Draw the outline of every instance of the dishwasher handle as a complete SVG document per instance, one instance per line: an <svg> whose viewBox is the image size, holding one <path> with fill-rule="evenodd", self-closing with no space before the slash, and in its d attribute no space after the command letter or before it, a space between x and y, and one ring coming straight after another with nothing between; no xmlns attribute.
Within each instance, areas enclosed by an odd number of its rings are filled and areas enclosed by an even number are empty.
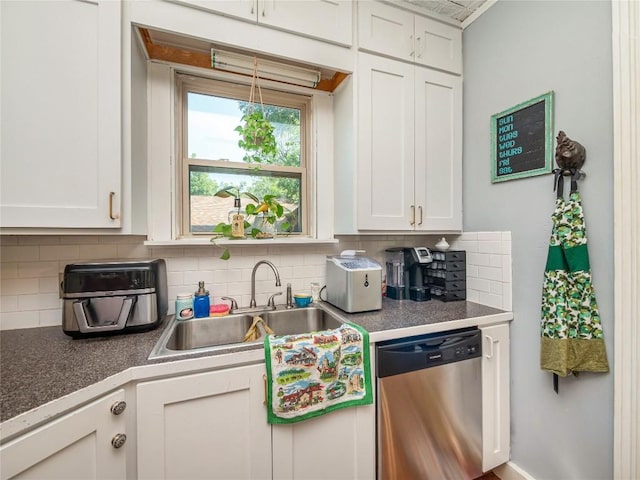
<svg viewBox="0 0 640 480"><path fill-rule="evenodd" d="M392 342L387 344L381 344L376 347L376 356L377 376L382 377L400 374L478 357L482 355L481 335L478 329L462 332L451 332L434 336L427 336Z"/></svg>

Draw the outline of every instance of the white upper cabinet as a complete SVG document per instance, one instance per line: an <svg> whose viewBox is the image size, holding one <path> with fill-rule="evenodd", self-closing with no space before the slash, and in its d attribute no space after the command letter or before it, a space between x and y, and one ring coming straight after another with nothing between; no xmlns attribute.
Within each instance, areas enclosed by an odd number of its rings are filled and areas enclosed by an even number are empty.
<svg viewBox="0 0 640 480"><path fill-rule="evenodd" d="M462 74L462 30L458 28L424 17L416 15L414 18L415 44L415 62L422 65L439 69L458 74Z"/></svg>
<svg viewBox="0 0 640 480"><path fill-rule="evenodd" d="M121 3L114 1L92 1L61 0L56 2L42 1L1 1L1 74L2 78L0 226L23 228L119 228L121 197Z"/></svg>
<svg viewBox="0 0 640 480"><path fill-rule="evenodd" d="M415 67L415 166L414 170L415 178L416 230L443 231L462 231L462 79L458 76L419 67Z"/></svg>
<svg viewBox="0 0 640 480"><path fill-rule="evenodd" d="M377 1L360 1L358 5L358 40L360 49L366 50L461 75L462 69L462 29Z"/></svg>
<svg viewBox="0 0 640 480"><path fill-rule="evenodd" d="M360 53L358 64L358 156L356 181L357 185L357 229L408 230L415 205L414 200L414 108L414 69L412 65L376 56Z"/></svg>
<svg viewBox="0 0 640 480"><path fill-rule="evenodd" d="M462 83L460 77L365 53L360 53L358 65L358 156L356 182L357 230L408 231L423 231L427 232L458 231L462 230L461 161L462 97Z"/></svg>
<svg viewBox="0 0 640 480"><path fill-rule="evenodd" d="M352 35L352 0L169 0L182 4L195 7L199 9L250 21L267 26L303 35L346 46L351 46L353 42Z"/></svg>

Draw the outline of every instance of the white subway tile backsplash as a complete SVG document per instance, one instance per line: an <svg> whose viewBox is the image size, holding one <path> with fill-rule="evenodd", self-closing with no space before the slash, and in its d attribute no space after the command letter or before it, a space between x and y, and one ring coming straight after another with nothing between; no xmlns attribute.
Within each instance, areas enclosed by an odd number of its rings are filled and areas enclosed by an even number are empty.
<svg viewBox="0 0 640 480"><path fill-rule="evenodd" d="M76 261L81 258L79 252L80 249L78 245L47 245L39 247L41 260L61 260Z"/></svg>
<svg viewBox="0 0 640 480"><path fill-rule="evenodd" d="M286 291L286 284L290 283L294 292L308 292L310 281L325 285L325 270L326 256L337 254L346 249L360 250L384 264L386 248L402 246L434 246L442 235L411 235L401 236L387 235L338 237L340 244L321 246L296 245L288 246L266 244L255 247L230 245L231 259L227 261L219 259L224 248L208 245L189 247L148 247L144 245L145 237L112 235L90 236L0 236L0 275L2 279L0 295L0 328L9 329L61 324L60 274L68 263L92 259L127 259L164 258L167 264L169 313L173 313L176 294L185 292L192 293L196 290L198 281L203 280L213 296L212 301L220 304L222 296L235 297L241 307L249 305L251 271L258 260L267 259L276 265L280 274L282 286L276 288L274 274L267 266L257 269L256 294L258 304L265 303L271 294ZM453 249L467 251L467 300L506 309L511 309L511 232L466 232L459 235L446 236ZM285 302L284 294L276 297L276 303L281 304Z"/></svg>
<svg viewBox="0 0 640 480"><path fill-rule="evenodd" d="M479 253L498 254L502 253L502 240L490 240L488 241L479 241L478 248Z"/></svg>
<svg viewBox="0 0 640 480"><path fill-rule="evenodd" d="M0 279L13 279L18 278L18 262L7 262L0 264Z"/></svg>
<svg viewBox="0 0 640 480"><path fill-rule="evenodd" d="M18 311L18 295L2 295L0 298L0 312L14 312Z"/></svg>
<svg viewBox="0 0 640 480"><path fill-rule="evenodd" d="M27 279L10 279L2 280L0 286L1 284L0 292L4 295L14 295L33 294L37 294L39 289L39 282L38 278L29 278Z"/></svg>
<svg viewBox="0 0 640 480"><path fill-rule="evenodd" d="M41 310L39 314L39 327L54 326L59 326L61 329L62 323L62 309Z"/></svg>
<svg viewBox="0 0 640 480"><path fill-rule="evenodd" d="M478 270L478 274L479 278L490 280L498 281L502 281L502 268L488 267L480 266Z"/></svg>
<svg viewBox="0 0 640 480"><path fill-rule="evenodd" d="M36 262L22 262L18 263L18 278L37 278L47 276L57 276L59 272L59 265L57 261L40 261Z"/></svg>
<svg viewBox="0 0 640 480"><path fill-rule="evenodd" d="M467 277L467 288L478 291L487 292L491 291L490 281L487 279L483 279L471 277L471 278Z"/></svg>
<svg viewBox="0 0 640 480"><path fill-rule="evenodd" d="M58 275L50 277L43 277L39 278L39 294L50 293L54 293L59 296L60 294L60 287L59 278Z"/></svg>
<svg viewBox="0 0 640 480"><path fill-rule="evenodd" d="M478 302L485 305L492 307L502 309L502 295L498 295L490 293L483 292L479 292L478 297Z"/></svg>
<svg viewBox="0 0 640 480"><path fill-rule="evenodd" d="M0 330L4 330L39 327L39 313L28 311L21 311L19 312L11 312L3 313L0 317Z"/></svg>
<svg viewBox="0 0 640 480"><path fill-rule="evenodd" d="M503 303L502 308L505 310L512 310L512 285L509 281L508 283L502 283L503 288L502 295L503 299Z"/></svg>
<svg viewBox="0 0 640 480"><path fill-rule="evenodd" d="M0 249L0 261L5 262L11 262L34 261L40 260L40 246L5 246L4 243Z"/></svg>
<svg viewBox="0 0 640 480"><path fill-rule="evenodd" d="M481 253L467 253L466 257L468 265L483 266L487 266L491 265L491 257L489 254Z"/></svg>
<svg viewBox="0 0 640 480"><path fill-rule="evenodd" d="M489 241L501 241L502 239L502 233L500 232L478 232L477 235L478 241L485 243Z"/></svg>

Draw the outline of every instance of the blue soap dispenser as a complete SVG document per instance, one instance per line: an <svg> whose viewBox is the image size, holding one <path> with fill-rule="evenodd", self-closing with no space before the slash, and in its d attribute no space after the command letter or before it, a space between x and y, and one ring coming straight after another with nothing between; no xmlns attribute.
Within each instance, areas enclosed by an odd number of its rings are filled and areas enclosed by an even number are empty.
<svg viewBox="0 0 640 480"><path fill-rule="evenodd" d="M204 289L204 281L200 281L198 290L194 293L194 318L203 318L209 316L210 308L210 302L209 291Z"/></svg>

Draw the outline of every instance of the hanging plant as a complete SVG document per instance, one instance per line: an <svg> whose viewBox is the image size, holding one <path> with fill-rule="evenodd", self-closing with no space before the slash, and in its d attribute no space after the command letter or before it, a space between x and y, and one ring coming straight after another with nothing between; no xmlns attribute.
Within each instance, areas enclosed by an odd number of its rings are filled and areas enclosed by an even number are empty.
<svg viewBox="0 0 640 480"><path fill-rule="evenodd" d="M241 117L241 123L234 130L239 133L240 139L237 145L246 152L243 160L248 163L260 163L273 161L277 152L277 145L274 133L274 128L270 121L265 117L264 108L259 80L257 64L257 57L254 56L254 66L249 99L249 110ZM255 101L255 92L257 89L260 101L259 108Z"/></svg>

